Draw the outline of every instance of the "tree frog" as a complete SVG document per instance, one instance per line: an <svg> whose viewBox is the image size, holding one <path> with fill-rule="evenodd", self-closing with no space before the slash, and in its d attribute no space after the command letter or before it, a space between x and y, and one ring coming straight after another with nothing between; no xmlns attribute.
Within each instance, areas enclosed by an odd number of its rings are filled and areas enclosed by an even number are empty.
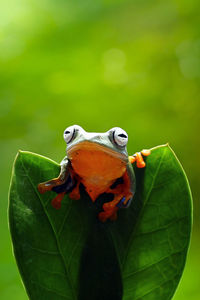
<svg viewBox="0 0 200 300"><path fill-rule="evenodd" d="M128 157L126 146L128 141L128 135L124 130L118 127L113 128L104 133L99 133L87 132L81 127L76 124L65 129L64 134L64 139L67 145L66 150L67 156L62 159L60 173L58 177L48 181L39 184L38 189L41 194L51 190L58 194L52 201L52 206L58 210L61 206L61 202L65 194L69 192L69 197L76 200L80 199L79 185L82 183L93 202L103 193L113 194L113 200L102 205L102 210L98 215L99 220L103 222L109 219L116 220L118 209L128 207L133 199L136 185L134 172L131 164L135 162L138 168L146 167L143 156L148 156L151 150L144 150Z"/></svg>

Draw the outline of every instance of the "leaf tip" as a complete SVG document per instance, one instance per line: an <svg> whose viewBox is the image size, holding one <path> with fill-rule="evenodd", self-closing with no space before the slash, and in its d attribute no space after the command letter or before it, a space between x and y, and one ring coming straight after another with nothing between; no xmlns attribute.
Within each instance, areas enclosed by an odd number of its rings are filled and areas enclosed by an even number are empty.
<svg viewBox="0 0 200 300"><path fill-rule="evenodd" d="M29 151L25 151L20 149L18 150L18 154L22 154L27 152Z"/></svg>
<svg viewBox="0 0 200 300"><path fill-rule="evenodd" d="M30 156L34 155L37 156L35 155L40 156L36 154L29 151L26 151L19 149L17 153L16 158L18 158L20 156L27 157L25 156L29 156L32 155Z"/></svg>
<svg viewBox="0 0 200 300"><path fill-rule="evenodd" d="M29 157L31 153L32 152L26 151L19 149L17 152L14 162L14 165L19 162L20 164L23 160L24 163L28 158L29 160Z"/></svg>
<svg viewBox="0 0 200 300"><path fill-rule="evenodd" d="M19 149L17 152L15 159L15 163L17 159L19 159L24 152L24 151Z"/></svg>

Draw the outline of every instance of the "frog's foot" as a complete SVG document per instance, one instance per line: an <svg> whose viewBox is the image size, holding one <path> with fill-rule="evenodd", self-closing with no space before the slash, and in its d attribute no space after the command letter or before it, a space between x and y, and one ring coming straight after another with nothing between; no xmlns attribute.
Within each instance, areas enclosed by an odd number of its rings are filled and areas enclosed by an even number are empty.
<svg viewBox="0 0 200 300"><path fill-rule="evenodd" d="M131 198L133 197L131 197L127 199L125 198L127 197L123 197L117 205L118 208L127 208L129 205L131 201Z"/></svg>
<svg viewBox="0 0 200 300"><path fill-rule="evenodd" d="M61 202L63 198L66 193L67 192L64 192L60 193L53 199L51 203L54 208L56 209L60 209L61 207Z"/></svg>
<svg viewBox="0 0 200 300"><path fill-rule="evenodd" d="M144 161L143 156L147 156L151 154L151 151L149 150L143 150L140 152L138 152L131 156L129 156L129 160L132 164L133 163L136 161L136 166L139 168L143 168L147 165L146 164Z"/></svg>
<svg viewBox="0 0 200 300"><path fill-rule="evenodd" d="M98 217L101 222L105 222L108 218L109 219L113 221L117 219L117 213L118 207L113 207L112 209L100 212L98 216Z"/></svg>
<svg viewBox="0 0 200 300"><path fill-rule="evenodd" d="M104 203L103 208L104 211L99 213L99 216L98 216L101 221L104 222L108 219L112 220L116 220L117 218L117 213L118 209L123 207L124 208L128 206L133 195L132 193L129 193L125 196L122 194L115 195L114 199L112 201Z"/></svg>
<svg viewBox="0 0 200 300"><path fill-rule="evenodd" d="M79 200L80 198L80 189L79 191L80 182L81 181L77 180L76 186L75 186L71 192L70 191L69 197L74 200Z"/></svg>
<svg viewBox="0 0 200 300"><path fill-rule="evenodd" d="M63 181L58 178L54 178L54 179L41 183L38 184L38 191L42 194L48 191L51 191L53 187L55 187L63 184Z"/></svg>
<svg viewBox="0 0 200 300"><path fill-rule="evenodd" d="M124 207L124 208L127 207L130 201L133 196L134 195L130 192L125 195L123 194L115 195L114 199L112 201L105 203L104 203L103 207L104 211L110 210L114 208L115 207L121 208Z"/></svg>

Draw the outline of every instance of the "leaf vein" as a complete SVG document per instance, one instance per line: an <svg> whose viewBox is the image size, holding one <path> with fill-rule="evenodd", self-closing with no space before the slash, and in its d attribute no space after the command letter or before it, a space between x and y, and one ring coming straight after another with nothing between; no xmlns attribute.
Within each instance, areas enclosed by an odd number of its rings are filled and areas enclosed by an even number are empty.
<svg viewBox="0 0 200 300"><path fill-rule="evenodd" d="M164 230L169 229L169 227L175 223L183 220L187 218L188 218L188 216L184 216L180 218L178 218L163 226L157 229L150 231L144 232L140 232L134 236L137 237L149 234L153 234L160 231Z"/></svg>
<svg viewBox="0 0 200 300"><path fill-rule="evenodd" d="M72 251L71 255L68 261L68 265L70 268L70 264L74 253L79 243L81 236L81 234L83 230L83 224L82 224L81 225L80 227L81 229L78 240L76 240L76 243L73 248ZM81 223L83 222L82 221L82 219L80 218Z"/></svg>
<svg viewBox="0 0 200 300"><path fill-rule="evenodd" d="M171 257L176 255L182 252L185 248L185 247L180 250L172 253L171 254L164 257L163 257L157 261L151 264L147 265L140 269L126 275L125 273L123 277L125 279L126 279L138 273L145 271L147 269L151 268L151 267L156 265L157 264L158 264L168 258L171 260Z"/></svg>
<svg viewBox="0 0 200 300"><path fill-rule="evenodd" d="M41 249L36 247L34 247L29 244L28 247L32 249L33 250L37 251L41 253L52 255L59 255L59 252L57 251L50 251L45 249Z"/></svg>
<svg viewBox="0 0 200 300"><path fill-rule="evenodd" d="M66 299L70 299L70 298L63 294L55 290L49 288L43 285L36 281L31 279L31 281L32 283L37 285L46 290L57 295L58 296L60 296Z"/></svg>
<svg viewBox="0 0 200 300"><path fill-rule="evenodd" d="M180 275L179 273L176 273L174 276L162 282L161 282L159 286L156 286L144 294L135 299L136 300L141 300L142 297L146 296L155 290L159 288L163 288L162 286L168 282L173 281L176 277Z"/></svg>
<svg viewBox="0 0 200 300"><path fill-rule="evenodd" d="M65 223L68 217L71 210L72 205L71 204L67 212L67 214L66 212L62 223L58 231L58 235L59 237L63 229Z"/></svg>
<svg viewBox="0 0 200 300"><path fill-rule="evenodd" d="M42 268L38 268L39 271L47 273L53 275L58 275L63 277L67 277L66 276L64 273L53 271L55 272L51 272L50 270Z"/></svg>

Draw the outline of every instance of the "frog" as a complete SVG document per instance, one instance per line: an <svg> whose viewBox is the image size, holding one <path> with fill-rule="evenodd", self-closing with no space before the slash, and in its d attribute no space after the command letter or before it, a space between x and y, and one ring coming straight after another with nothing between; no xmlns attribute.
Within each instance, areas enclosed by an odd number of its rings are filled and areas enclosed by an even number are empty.
<svg viewBox="0 0 200 300"><path fill-rule="evenodd" d="M81 196L80 193L80 185L83 185L92 202L96 201L101 194L112 194L112 199L102 205L102 209L98 214L98 218L102 223L108 220L113 221L117 219L118 210L122 208L129 208L136 190L136 178L132 164L135 163L137 168L144 168L146 164L144 157L150 155L151 151L146 149L129 156L127 151L128 135L125 130L119 127L114 127L103 133L88 132L78 125L73 125L68 127L64 130L63 137L66 144L66 155L60 163L60 172L58 177L49 180L38 184L38 191L42 194L52 190L58 194L54 197L51 203L55 209L60 209L62 200L67 193L72 200L79 200Z"/></svg>

